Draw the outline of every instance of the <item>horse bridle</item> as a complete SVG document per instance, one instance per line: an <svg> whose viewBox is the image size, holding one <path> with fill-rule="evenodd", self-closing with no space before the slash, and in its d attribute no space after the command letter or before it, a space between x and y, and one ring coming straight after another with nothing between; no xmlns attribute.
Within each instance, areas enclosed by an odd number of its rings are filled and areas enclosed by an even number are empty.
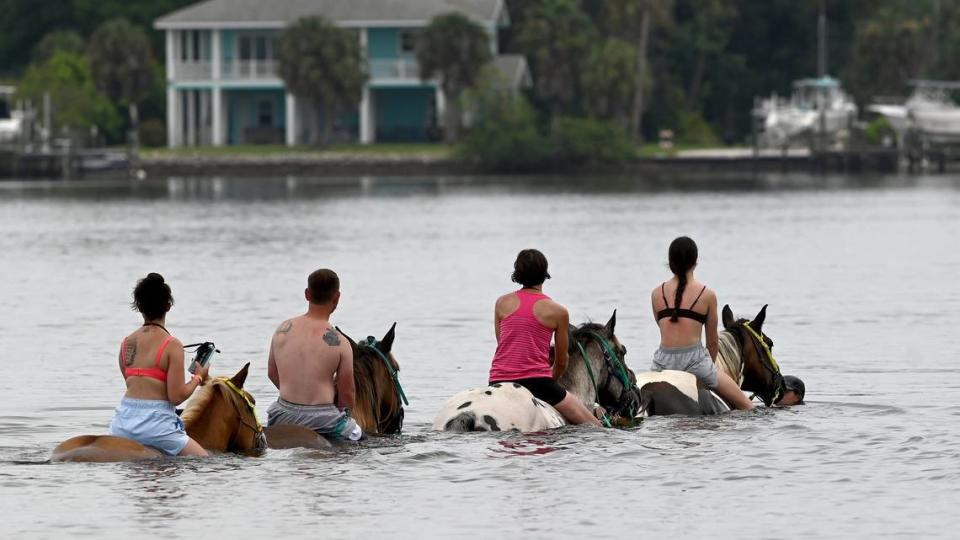
<svg viewBox="0 0 960 540"><path fill-rule="evenodd" d="M607 368L607 376L601 388L609 388L611 378L617 377L621 384L622 390L614 411L615 415L626 410L632 422L635 413L633 407L636 396L636 385L629 377L624 360L620 358L617 352L607 339L595 331L587 331L586 336L594 339L601 348ZM599 402L601 386L597 384L596 378L584 347L575 335L573 340L580 352L588 373L594 386L597 400ZM610 419L606 416L602 421L610 428ZM635 399L630 399L632 394Z"/></svg>
<svg viewBox="0 0 960 540"><path fill-rule="evenodd" d="M741 320L737 322L737 326L744 329L750 337L750 341L756 351L758 356L761 360L762 367L769 373L771 373L774 381L775 389L772 398L768 400L765 396L760 396L763 400L765 405L769 407L773 403L775 403L782 397L784 385L783 377L780 371L779 366L773 356L772 352L766 342L767 337L762 332L758 332L749 325L753 321Z"/></svg>
<svg viewBox="0 0 960 540"><path fill-rule="evenodd" d="M379 343L373 336L369 336L363 341L357 343L358 349L368 349L373 351L383 362L392 381L396 394L405 406L409 406L409 402L400 383L398 374L392 363L386 355L378 348ZM375 416L375 421L379 432L381 422L379 409L380 408L374 396L371 396L371 410ZM401 407L399 423L397 432L399 433L402 429L403 415Z"/></svg>
<svg viewBox="0 0 960 540"><path fill-rule="evenodd" d="M235 408L241 425L251 430L254 436L254 445L253 450L258 452L267 448L267 441L261 424L257 415L255 406L249 394L238 387L229 378L219 378L214 380L220 382L228 388L246 404L249 412L254 419L255 425L252 425L244 420L244 416L237 403L237 400L230 400Z"/></svg>

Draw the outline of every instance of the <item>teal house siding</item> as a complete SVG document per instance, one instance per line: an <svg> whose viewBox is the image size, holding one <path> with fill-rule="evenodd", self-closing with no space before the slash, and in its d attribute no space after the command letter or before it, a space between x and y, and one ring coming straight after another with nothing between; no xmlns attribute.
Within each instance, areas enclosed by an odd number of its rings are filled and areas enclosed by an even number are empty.
<svg viewBox="0 0 960 540"><path fill-rule="evenodd" d="M368 30L368 57L371 59L396 59L401 57L400 52L400 29L392 28L372 28Z"/></svg>
<svg viewBox="0 0 960 540"><path fill-rule="evenodd" d="M263 137L266 131L271 128L279 135L286 125L285 92L281 89L274 90L231 90L226 93L228 104L228 135L227 140L228 144L248 144L262 141L254 141L250 139L251 131L259 131L258 136Z"/></svg>
<svg viewBox="0 0 960 540"><path fill-rule="evenodd" d="M435 90L431 87L414 87L410 88L379 88L374 91L376 118L376 136L378 141L387 142L423 142L431 139L431 130L436 127L435 100Z"/></svg>
<svg viewBox="0 0 960 540"><path fill-rule="evenodd" d="M223 30L221 33L221 43L222 59L229 62L236 58L235 43L235 32L232 30Z"/></svg>

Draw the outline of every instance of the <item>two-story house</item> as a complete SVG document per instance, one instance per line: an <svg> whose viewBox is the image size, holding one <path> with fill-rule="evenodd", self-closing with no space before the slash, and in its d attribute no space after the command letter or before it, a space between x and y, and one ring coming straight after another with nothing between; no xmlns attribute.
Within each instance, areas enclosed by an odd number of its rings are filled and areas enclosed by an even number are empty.
<svg viewBox="0 0 960 540"><path fill-rule="evenodd" d="M488 31L495 56L494 64L505 84L515 87L530 83L526 59L515 55L499 55L498 30L510 22L504 0L208 0L174 12L155 21L155 26L166 34L167 115L169 146L222 145L273 143L293 145L311 142L316 138L319 123L314 105L291 94L278 76L274 50L282 29L301 17L319 15L341 27L355 30L368 62L369 79L357 110L335 118L335 136L341 140L369 142L425 141L435 139L444 104L436 81L423 81L420 77L414 51L417 31L426 26L434 16L456 11L470 17Z"/></svg>

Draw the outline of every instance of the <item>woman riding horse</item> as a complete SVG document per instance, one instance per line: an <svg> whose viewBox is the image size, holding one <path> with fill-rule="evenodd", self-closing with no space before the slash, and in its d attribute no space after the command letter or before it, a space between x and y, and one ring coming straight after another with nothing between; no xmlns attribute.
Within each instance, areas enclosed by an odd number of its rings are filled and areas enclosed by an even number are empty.
<svg viewBox="0 0 960 540"><path fill-rule="evenodd" d="M746 397L732 378L722 371L718 371L714 363L719 350L717 295L694 278L694 270L697 265L698 249L693 240L687 237L679 237L672 242L669 248L669 267L675 276L654 289L651 294L652 309L661 334L660 348L655 352L652 371L673 370L686 371L694 374L701 385L714 390L727 402L738 409L748 410L753 408L751 401ZM701 333L705 329L707 346L701 343ZM668 296L673 298L673 306L668 300Z"/></svg>
<svg viewBox="0 0 960 540"><path fill-rule="evenodd" d="M515 260L512 280L523 288L499 297L495 306L495 328L497 347L489 374L489 384L516 383L526 388L536 397L553 406L571 423L602 425L576 397L569 393L555 381L566 371L568 356L568 342L569 314L565 308L542 293L544 281L550 278L547 260L539 250L528 249L520 252ZM551 337L556 341L554 364L550 364Z"/></svg>
<svg viewBox="0 0 960 540"><path fill-rule="evenodd" d="M127 391L116 410L110 426L110 434L127 438L171 455L207 456L205 449L187 435L183 423L176 414L175 407L190 397L202 383L208 372L208 367L199 367L189 382L185 382L183 344L165 328L165 317L173 304L171 289L160 274L151 273L138 282L134 290L132 307L142 314L144 322L139 328L123 339L119 356L119 369L125 380Z"/></svg>

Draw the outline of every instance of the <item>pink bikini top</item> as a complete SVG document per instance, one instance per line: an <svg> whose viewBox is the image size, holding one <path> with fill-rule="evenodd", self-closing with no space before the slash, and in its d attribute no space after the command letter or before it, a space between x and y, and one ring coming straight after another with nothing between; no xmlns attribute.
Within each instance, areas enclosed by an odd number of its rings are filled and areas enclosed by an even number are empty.
<svg viewBox="0 0 960 540"><path fill-rule="evenodd" d="M167 380L167 372L160 368L160 363L164 352L167 346L173 337L168 335L161 345L157 353L154 366L150 368L146 368L124 367L124 377L128 378L132 376L139 376L152 378L164 382ZM126 338L122 341L121 354L121 361L126 364L125 350Z"/></svg>

